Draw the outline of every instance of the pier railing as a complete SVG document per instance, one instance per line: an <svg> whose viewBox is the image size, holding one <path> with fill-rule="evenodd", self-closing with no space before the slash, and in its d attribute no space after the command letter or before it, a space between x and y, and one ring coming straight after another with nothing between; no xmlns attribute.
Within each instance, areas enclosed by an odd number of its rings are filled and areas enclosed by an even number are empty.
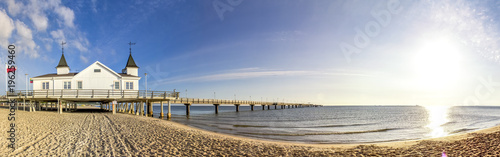
<svg viewBox="0 0 500 157"><path fill-rule="evenodd" d="M179 98L177 99L172 101L172 103L181 104L242 104L240 105L245 104L256 105L254 104L275 105L281 106L288 105L301 105L308 106L313 104L301 103L279 102L256 101L240 100L234 100L214 99L210 99L190 98Z"/></svg>
<svg viewBox="0 0 500 157"><path fill-rule="evenodd" d="M49 98L179 98L179 92L165 91L156 91L134 90L118 90L96 89L57 89L55 90L20 90L13 93L9 92L6 94L10 97L29 98L44 98L42 97Z"/></svg>

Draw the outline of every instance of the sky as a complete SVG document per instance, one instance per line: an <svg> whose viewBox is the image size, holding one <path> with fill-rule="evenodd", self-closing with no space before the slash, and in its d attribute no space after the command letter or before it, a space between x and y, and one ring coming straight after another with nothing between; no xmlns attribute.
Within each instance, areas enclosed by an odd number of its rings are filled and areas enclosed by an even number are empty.
<svg viewBox="0 0 500 157"><path fill-rule="evenodd" d="M169 0L121 1L83 0L66 1L56 0L30 0L26 1L0 0L0 53L0 61L7 62L8 44L16 44L17 87L20 91L26 89L24 73L31 77L55 72L61 53L61 42L66 42L64 50L67 62L72 72L79 72L98 60L117 72L124 68L129 54L129 42L133 42L132 55L139 68L141 90L146 88L145 73L148 77L147 89L152 90L181 92L181 97L298 102L332 105L500 105L500 1L405 1L383 0L366 1L300 0L278 1L256 0ZM0 84L1 89L5 89L5 84Z"/></svg>

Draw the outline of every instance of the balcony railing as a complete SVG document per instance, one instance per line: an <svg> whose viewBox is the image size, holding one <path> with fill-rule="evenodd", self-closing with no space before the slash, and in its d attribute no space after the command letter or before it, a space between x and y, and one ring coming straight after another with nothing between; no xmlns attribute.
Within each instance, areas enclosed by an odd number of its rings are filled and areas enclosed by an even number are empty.
<svg viewBox="0 0 500 157"><path fill-rule="evenodd" d="M178 98L179 96L179 92L165 91L156 91L134 90L117 90L95 89L59 89L55 90L21 90L14 92L16 93L7 92L8 97L31 98L43 98L41 97L50 98L173 98L171 97Z"/></svg>

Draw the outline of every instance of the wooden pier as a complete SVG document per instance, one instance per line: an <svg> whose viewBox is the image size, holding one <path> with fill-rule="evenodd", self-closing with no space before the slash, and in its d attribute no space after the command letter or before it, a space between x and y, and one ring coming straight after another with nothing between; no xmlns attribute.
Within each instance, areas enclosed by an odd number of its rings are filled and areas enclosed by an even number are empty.
<svg viewBox="0 0 500 157"><path fill-rule="evenodd" d="M67 89L65 90L30 90L26 91L22 90L15 93L7 93L6 99L17 99L18 103L28 107L30 112L50 108L56 107L58 112L61 114L65 111L76 110L77 108L76 102L100 102L101 109L113 112L113 114L120 113L127 113L136 115L153 117L153 104L157 103L161 104L161 109L159 117L164 117L164 103L167 103L167 118L171 118L171 104L184 104L186 107L186 115L190 115L190 106L193 104L210 104L214 105L214 112L218 114L220 105L235 105L235 112L239 112L239 105L249 105L253 112L256 105L262 106L262 110L265 110L265 105L269 111L272 105L276 109L294 108L311 107L319 107L319 105L297 103L275 102L254 101L236 100L210 99L186 98L179 98L179 92L167 91L124 90L87 89Z"/></svg>

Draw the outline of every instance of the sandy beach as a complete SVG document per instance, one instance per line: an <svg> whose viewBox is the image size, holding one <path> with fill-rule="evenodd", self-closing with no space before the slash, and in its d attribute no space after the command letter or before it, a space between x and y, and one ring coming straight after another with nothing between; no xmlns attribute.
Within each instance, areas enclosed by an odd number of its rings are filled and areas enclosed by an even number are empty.
<svg viewBox="0 0 500 157"><path fill-rule="evenodd" d="M0 143L2 145L1 154L11 156L113 156L440 156L444 149L448 156L500 156L500 126L469 133L449 136L440 138L412 141L367 144L329 145L290 143L260 140L211 132L194 128L173 122L156 118L144 117L119 113L115 115L107 112L77 112L60 114L48 111L28 112L16 111L16 132L17 148L14 150L7 147L7 133L10 121L7 121L8 109L0 108L0 115L6 115L0 123L0 130L3 134Z"/></svg>

